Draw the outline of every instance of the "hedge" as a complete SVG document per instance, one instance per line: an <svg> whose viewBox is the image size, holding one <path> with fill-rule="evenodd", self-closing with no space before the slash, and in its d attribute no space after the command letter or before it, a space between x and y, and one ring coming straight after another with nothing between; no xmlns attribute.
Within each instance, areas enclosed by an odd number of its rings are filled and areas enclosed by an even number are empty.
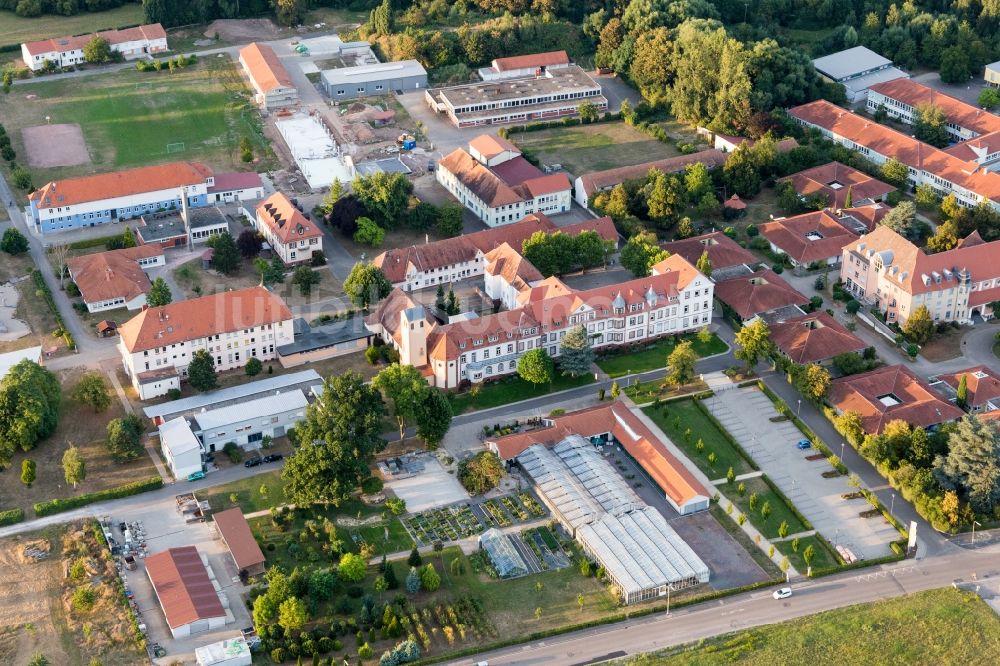
<svg viewBox="0 0 1000 666"><path fill-rule="evenodd" d="M104 247L109 240L120 237L121 234L115 234L115 235L92 238L77 241L69 244L69 249L77 250L90 249L96 247Z"/></svg>
<svg viewBox="0 0 1000 666"><path fill-rule="evenodd" d="M2 511L0 511L0 526L10 525L24 521L24 513L23 509L18 508Z"/></svg>
<svg viewBox="0 0 1000 666"><path fill-rule="evenodd" d="M621 117L619 113L604 113L596 120L586 123L577 117L565 117L561 120L555 121L539 122L503 127L498 130L498 135L505 139L509 139L511 134L534 132L557 128L563 126L590 125L618 121Z"/></svg>
<svg viewBox="0 0 1000 666"><path fill-rule="evenodd" d="M52 313L63 338L71 351L76 349L76 344L71 332L68 329L56 305L50 289L39 269L32 269L32 278L35 285L36 291L40 291L49 308Z"/></svg>
<svg viewBox="0 0 1000 666"><path fill-rule="evenodd" d="M695 399L694 403L699 410L718 430L730 444L744 459L755 471L759 471L760 469L757 463L733 437L728 431L711 413L702 403L700 399Z"/></svg>
<svg viewBox="0 0 1000 666"><path fill-rule="evenodd" d="M811 572L811 578L817 578L855 569L859 569L882 564L897 562L905 558L905 555L893 554L878 558L867 560L859 560L853 563L815 569ZM891 542L890 547L894 545L898 546L897 542ZM894 554L897 549L893 548Z"/></svg>
<svg viewBox="0 0 1000 666"><path fill-rule="evenodd" d="M161 488L164 480L159 476L148 477L148 478L104 490L61 499L55 499L34 504L33 508L37 517L41 517L55 514L101 501L122 498Z"/></svg>

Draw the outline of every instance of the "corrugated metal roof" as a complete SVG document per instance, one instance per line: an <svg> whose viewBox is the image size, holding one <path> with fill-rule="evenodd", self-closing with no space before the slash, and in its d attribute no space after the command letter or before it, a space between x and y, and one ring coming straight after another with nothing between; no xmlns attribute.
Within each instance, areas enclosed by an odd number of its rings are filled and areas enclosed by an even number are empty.
<svg viewBox="0 0 1000 666"><path fill-rule="evenodd" d="M322 383L323 379L315 370L307 370L267 378L204 394L151 406L143 410L144 415L149 418L163 417L215 406L230 401L253 397L300 384L309 385Z"/></svg>
<svg viewBox="0 0 1000 666"><path fill-rule="evenodd" d="M225 617L226 613L198 552L194 546L185 546L160 552L146 558L145 563L147 572L164 612L168 625L174 629L202 619Z"/></svg>
<svg viewBox="0 0 1000 666"><path fill-rule="evenodd" d="M294 389L228 406L196 413L194 417L200 430L208 430L259 417L266 418L279 413L305 408L309 403L301 389Z"/></svg>

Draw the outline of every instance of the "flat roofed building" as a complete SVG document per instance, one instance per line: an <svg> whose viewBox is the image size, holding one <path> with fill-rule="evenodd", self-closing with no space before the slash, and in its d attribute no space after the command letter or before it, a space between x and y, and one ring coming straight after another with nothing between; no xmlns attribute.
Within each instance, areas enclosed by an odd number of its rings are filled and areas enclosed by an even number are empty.
<svg viewBox="0 0 1000 666"><path fill-rule="evenodd" d="M244 448L259 449L264 437L275 438L285 436L288 430L305 418L305 410L309 403L303 389L292 389L255 398L235 404L197 412L191 418L191 426L208 453L221 450L226 443L233 442Z"/></svg>
<svg viewBox="0 0 1000 666"><path fill-rule="evenodd" d="M0 381L6 376L14 366L23 361L27 360L42 366L42 346L34 346L14 351L0 354Z"/></svg>
<svg viewBox="0 0 1000 666"><path fill-rule="evenodd" d="M257 104L265 110L274 110L293 106L299 102L297 90L290 76L273 49L269 46L254 42L239 50L239 61L255 93L254 98Z"/></svg>
<svg viewBox="0 0 1000 666"><path fill-rule="evenodd" d="M166 462L176 479L183 480L193 473L203 471L203 449L201 443L192 430L187 420L183 418L175 418L161 424L158 429L160 441L160 448Z"/></svg>
<svg viewBox="0 0 1000 666"><path fill-rule="evenodd" d="M205 646L197 647L195 653L197 666L252 666L252 656L250 648L245 638L239 636Z"/></svg>
<svg viewBox="0 0 1000 666"><path fill-rule="evenodd" d="M255 226L284 264L289 265L299 264L311 261L313 252L322 252L323 233L313 222L305 217L292 203L284 193L276 192L259 204L255 210Z"/></svg>
<svg viewBox="0 0 1000 666"><path fill-rule="evenodd" d="M87 62L82 49L95 37L101 37L108 41L111 52L119 54L126 60L141 58L148 58L156 54L168 51L167 34L160 23L137 26L121 30L108 30L90 34L54 38L20 44L23 63L33 71L37 71L45 67L46 62L50 62L57 67L69 67Z"/></svg>
<svg viewBox="0 0 1000 666"><path fill-rule="evenodd" d="M227 613L220 600L218 591L201 556L194 545L168 549L145 558L145 568L156 596L162 608L172 636L177 639L224 627L227 620Z"/></svg>
<svg viewBox="0 0 1000 666"><path fill-rule="evenodd" d="M894 66L892 61L863 46L857 46L845 50L814 59L813 64L818 73L828 81L844 85L848 101L855 102L863 100L870 85L910 76Z"/></svg>
<svg viewBox="0 0 1000 666"><path fill-rule="evenodd" d="M189 235L192 243L205 243L212 237L229 231L229 223L224 213L216 206L207 206L200 208L183 208L179 211L147 214L142 216L140 225L134 228L138 242L144 245L156 245L163 249L183 246L188 243Z"/></svg>
<svg viewBox="0 0 1000 666"><path fill-rule="evenodd" d="M538 76L533 76L459 85L446 88L431 88L426 91L425 100L434 112L445 113L457 128L547 120L576 115L578 106L584 102L590 102L601 112L608 109L608 101L602 94L601 86L577 65L558 68L548 68Z"/></svg>
<svg viewBox="0 0 1000 666"><path fill-rule="evenodd" d="M984 79L987 85L995 88L1000 86L1000 60L986 65L984 71Z"/></svg>
<svg viewBox="0 0 1000 666"><path fill-rule="evenodd" d="M398 91L405 93L427 88L428 82L427 72L417 60L398 61L332 69L323 71L321 77L323 88L332 100L343 100L391 94Z"/></svg>
<svg viewBox="0 0 1000 666"><path fill-rule="evenodd" d="M302 318L297 318L294 323L294 341L290 344L279 346L277 350L277 357L282 366L288 368L366 350L372 343L374 334L365 327L363 316L357 315L345 320L312 326Z"/></svg>
<svg viewBox="0 0 1000 666"><path fill-rule="evenodd" d="M208 188L214 184L214 172L206 165L195 162L174 162L166 164L51 181L29 195L25 215L41 234L106 224L135 218L158 211L179 210L185 204L190 207L208 206ZM181 201L186 192L186 202Z"/></svg>
<svg viewBox="0 0 1000 666"><path fill-rule="evenodd" d="M236 565L238 571L245 571L252 576L264 573L266 559L251 531L250 527L240 507L233 507L213 515L214 523L219 534L225 543Z"/></svg>
<svg viewBox="0 0 1000 666"><path fill-rule="evenodd" d="M162 248L157 245L140 245L135 247L96 253L67 259L66 264L70 277L78 288L88 311L92 313L124 307L129 310L137 310L146 304L146 295L152 286L145 269L166 265Z"/></svg>

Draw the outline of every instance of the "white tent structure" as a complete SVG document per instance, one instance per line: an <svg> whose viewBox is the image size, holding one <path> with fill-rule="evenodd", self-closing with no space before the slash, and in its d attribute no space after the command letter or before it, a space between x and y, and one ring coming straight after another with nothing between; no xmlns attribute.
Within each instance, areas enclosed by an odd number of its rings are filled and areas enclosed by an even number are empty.
<svg viewBox="0 0 1000 666"><path fill-rule="evenodd" d="M560 521L576 538L588 555L596 560L616 586L624 603L630 604L667 595L668 589L675 590L708 582L710 575L708 567L673 529L656 509L645 504L615 469L605 460L591 443L579 435L570 435L550 448L536 443L517 456L517 461L531 478L542 500Z"/></svg>

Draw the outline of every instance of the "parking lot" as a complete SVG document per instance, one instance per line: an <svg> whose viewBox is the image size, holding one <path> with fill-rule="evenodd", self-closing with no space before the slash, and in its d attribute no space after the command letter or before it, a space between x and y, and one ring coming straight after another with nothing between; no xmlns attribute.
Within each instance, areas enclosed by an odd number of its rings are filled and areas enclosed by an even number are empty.
<svg viewBox="0 0 1000 666"><path fill-rule="evenodd" d="M222 540L216 537L210 523L186 523L184 517L173 509L172 501L156 500L143 501L137 497L135 502L128 511L110 516L114 537L120 541L121 534L117 526L120 522L141 523L144 530L147 553L151 555L173 547L195 545L200 553L207 555L214 576L225 594L233 620L222 629L198 634L189 638L173 639L160 606L146 572L143 558L137 558L137 569L125 573L140 615L140 621L147 626L148 644L157 643L167 651L165 656L154 661L159 664L172 664L179 661L193 663L195 648L240 635L240 630L252 624L243 598L248 589L240 583L236 567Z"/></svg>
<svg viewBox="0 0 1000 666"><path fill-rule="evenodd" d="M841 496L857 490L849 485L847 476L826 478L821 475L833 469L825 459L807 460L817 452L813 449L799 450L795 444L805 437L791 421L772 421L778 414L771 400L754 386L720 392L704 402L715 417L754 459L762 470L812 524L814 528L832 543L849 549L860 559L872 559L890 554L889 542L899 537L896 530L881 517L863 519L857 514L872 508L864 498L845 499ZM840 442L826 442L837 454Z"/></svg>

